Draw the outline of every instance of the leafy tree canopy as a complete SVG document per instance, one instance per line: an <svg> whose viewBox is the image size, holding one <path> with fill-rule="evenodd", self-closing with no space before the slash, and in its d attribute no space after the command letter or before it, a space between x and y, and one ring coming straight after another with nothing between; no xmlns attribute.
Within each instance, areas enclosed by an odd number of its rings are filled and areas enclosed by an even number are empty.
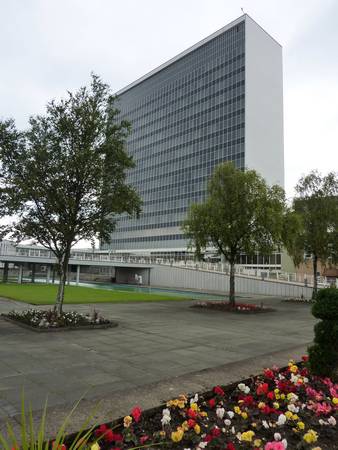
<svg viewBox="0 0 338 450"><path fill-rule="evenodd" d="M98 238L108 242L115 226L117 215L124 212L137 215L140 210L140 199L133 187L126 183L126 172L135 165L125 149L125 141L130 131L130 123L119 119L119 112L115 105L115 97L111 95L109 88L98 76L92 75L90 87L81 87L76 93L68 93L64 100L48 102L45 115L30 117L28 129L24 131L18 131L13 120L0 121L0 215L16 216L15 222L3 231L18 240L32 238L55 254L58 260L61 278L65 281L65 273L69 258L71 247L80 240ZM62 304L63 292L61 292L58 301Z"/></svg>
<svg viewBox="0 0 338 450"><path fill-rule="evenodd" d="M285 197L283 189L276 185L269 187L263 178L253 170L242 171L235 168L232 163L226 163L217 167L208 185L208 196L204 203L192 205L187 219L184 224L184 229L196 250L196 254L200 257L207 247L214 247L225 259L230 265L230 300L234 302L234 267L237 259L242 252L252 255L258 252L267 255L278 248L282 244L283 224L283 217L285 206Z"/></svg>

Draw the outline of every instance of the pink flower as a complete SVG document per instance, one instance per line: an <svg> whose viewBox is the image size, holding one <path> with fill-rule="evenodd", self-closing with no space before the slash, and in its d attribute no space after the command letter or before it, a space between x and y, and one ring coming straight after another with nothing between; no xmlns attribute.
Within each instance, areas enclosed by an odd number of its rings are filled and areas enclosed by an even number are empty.
<svg viewBox="0 0 338 450"><path fill-rule="evenodd" d="M143 445L149 438L146 434L144 437L143 435L140 439L140 444Z"/></svg>
<svg viewBox="0 0 338 450"><path fill-rule="evenodd" d="M264 450L285 450L285 447L283 443L279 441L273 441L269 442L265 445Z"/></svg>

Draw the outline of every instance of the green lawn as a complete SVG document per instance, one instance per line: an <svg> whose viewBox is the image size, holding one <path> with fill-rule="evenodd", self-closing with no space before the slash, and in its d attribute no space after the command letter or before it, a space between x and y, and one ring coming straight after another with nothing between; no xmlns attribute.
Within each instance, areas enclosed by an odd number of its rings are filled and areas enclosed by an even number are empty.
<svg viewBox="0 0 338 450"><path fill-rule="evenodd" d="M133 292L113 290L107 290L84 287L72 286L65 286L65 303L72 304L101 303L117 303L140 302L176 301L189 299L184 297L156 294L152 294L145 292ZM54 304L57 291L57 285L29 284L6 284L0 283L0 297L7 298L35 305L50 305Z"/></svg>

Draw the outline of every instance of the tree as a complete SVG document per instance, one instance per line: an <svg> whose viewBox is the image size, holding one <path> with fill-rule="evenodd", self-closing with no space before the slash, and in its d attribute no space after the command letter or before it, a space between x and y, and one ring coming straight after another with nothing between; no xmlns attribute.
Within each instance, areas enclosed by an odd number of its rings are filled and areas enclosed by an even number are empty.
<svg viewBox="0 0 338 450"><path fill-rule="evenodd" d="M232 163L225 163L216 168L208 186L208 195L206 200L199 204L192 204L183 228L195 249L198 258L207 247L213 247L223 256L230 266L230 281L229 300L231 305L235 306L235 265L241 253L245 252L248 255L253 255L258 252L267 256L282 243L283 217L285 205L285 198L283 189L276 185L269 187L263 178L253 170L242 171L235 168Z"/></svg>
<svg viewBox="0 0 338 450"><path fill-rule="evenodd" d="M60 280L55 307L57 314L61 314L64 295L64 291L71 248L81 239L92 240L96 237L108 242L116 224L116 215L126 212L130 215L138 214L140 210L140 200L135 190L126 183L126 171L134 166L133 159L125 152L125 140L130 130L130 125L127 121L119 120L118 111L115 106L115 98L111 95L109 87L101 81L98 76L92 75L90 86L80 88L76 93L68 93L64 100L48 102L45 115L31 116L27 131L17 131L13 120L0 121L0 209L1 213L18 217L6 231L18 241L31 237L54 254L57 260Z"/></svg>
<svg viewBox="0 0 338 450"><path fill-rule="evenodd" d="M307 175L301 178L295 188L296 192L290 217L298 216L298 220L301 225L298 231L292 235L290 240L286 244L286 248L297 266L304 261L304 254L310 254L312 258L313 274L314 278L313 297L315 297L318 289L317 280L318 262L320 261L325 265L329 260L332 264L338 261L338 173L332 172L325 176L323 176L316 171L312 171Z"/></svg>

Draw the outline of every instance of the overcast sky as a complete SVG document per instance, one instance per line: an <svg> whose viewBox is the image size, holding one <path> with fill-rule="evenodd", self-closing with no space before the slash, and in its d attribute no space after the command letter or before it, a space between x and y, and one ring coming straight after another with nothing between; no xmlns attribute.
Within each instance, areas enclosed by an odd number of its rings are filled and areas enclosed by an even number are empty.
<svg viewBox="0 0 338 450"><path fill-rule="evenodd" d="M324 173L338 168L338 0L332 0L170 0L122 0L0 0L0 118L13 117L20 128L24 128L30 115L43 112L46 102L88 83L91 71L97 73L116 91L223 26L242 14L241 7L283 46L284 58L285 173L287 195L292 196L293 187L301 175L315 168Z"/></svg>

